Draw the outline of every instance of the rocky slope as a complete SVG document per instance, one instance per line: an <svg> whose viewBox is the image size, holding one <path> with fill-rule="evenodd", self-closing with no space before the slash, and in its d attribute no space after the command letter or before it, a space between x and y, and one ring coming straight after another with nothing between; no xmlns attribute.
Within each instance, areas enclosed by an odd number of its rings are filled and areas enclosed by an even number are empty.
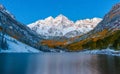
<svg viewBox="0 0 120 74"><path fill-rule="evenodd" d="M71 51L77 51L85 49L104 49L109 47L112 48L116 49L120 49L120 3L119 3L115 5L114 5L108 14L106 14L102 21L94 28L96 29L94 29L88 33L84 35L79 38L78 38L73 41L69 41L66 43L66 47Z"/></svg>
<svg viewBox="0 0 120 74"><path fill-rule="evenodd" d="M59 37L63 36L68 38L77 36L82 35L85 33L89 32L91 30L95 27L96 27L96 25L103 19L98 18L88 19L83 20L79 20L75 22L74 22L70 20L66 17L64 15L60 14L60 15L55 18L54 18L51 16L43 20L35 21L37 22L28 25L28 27L29 27L34 31L38 33L40 35L46 36L46 37L50 36L54 37L55 36L61 36Z"/></svg>
<svg viewBox="0 0 120 74"><path fill-rule="evenodd" d="M32 47L42 51L47 51L49 50L50 52L49 48L46 47L40 44L42 42L40 41L44 39L44 38L36 33L36 32L33 31L29 28L23 24L22 24L16 20L14 16L12 15L11 14L11 13L6 10L4 6L0 4L0 35L1 33L0 38L0 46L2 49L6 49L8 47L6 46L7 44L6 38L4 38L6 34L7 35L23 43L24 44L26 44Z"/></svg>

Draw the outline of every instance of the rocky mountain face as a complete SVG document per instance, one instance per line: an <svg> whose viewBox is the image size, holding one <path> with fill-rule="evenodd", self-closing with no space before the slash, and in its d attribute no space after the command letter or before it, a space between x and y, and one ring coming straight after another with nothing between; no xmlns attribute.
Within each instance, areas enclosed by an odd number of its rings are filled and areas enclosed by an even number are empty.
<svg viewBox="0 0 120 74"><path fill-rule="evenodd" d="M68 38L77 36L82 35L88 32L94 28L102 19L98 18L88 19L83 20L79 20L75 22L74 22L70 20L66 17L64 15L60 14L60 15L55 18L54 18L51 16L43 20L35 21L37 22L28 25L28 27L32 29L32 30L36 32L40 35L47 36L45 37L52 36L61 36L59 37L63 36Z"/></svg>
<svg viewBox="0 0 120 74"><path fill-rule="evenodd" d="M120 3L117 3L119 4L114 5L110 11L110 12L107 13L103 19L93 30L82 36L78 38L73 41L69 41L65 44L69 44L66 46L69 50L74 51L78 51L84 49L92 49L90 50L95 49L102 49L106 48L110 47L108 48L120 49Z"/></svg>
<svg viewBox="0 0 120 74"><path fill-rule="evenodd" d="M114 5L110 11L111 12L107 12L109 13L105 15L103 19L104 19L96 28L95 30L99 31L105 29L109 29L110 30L115 29L119 29L119 25L120 23L119 22L120 18L119 20L120 14L120 3L119 3L115 5Z"/></svg>
<svg viewBox="0 0 120 74"><path fill-rule="evenodd" d="M5 35L6 35L10 36L15 39L23 43L35 48L39 50L41 50L43 49L41 48L45 46L40 46L42 45L40 43L43 38L43 37L39 35L39 37L37 33L33 31L29 28L23 24L19 23L21 22L16 21L15 17L8 12L3 5L0 4L0 43L1 41L0 45L1 43L0 47L4 49L6 48L4 46L3 48L3 44L5 46L6 43L5 38L6 40Z"/></svg>

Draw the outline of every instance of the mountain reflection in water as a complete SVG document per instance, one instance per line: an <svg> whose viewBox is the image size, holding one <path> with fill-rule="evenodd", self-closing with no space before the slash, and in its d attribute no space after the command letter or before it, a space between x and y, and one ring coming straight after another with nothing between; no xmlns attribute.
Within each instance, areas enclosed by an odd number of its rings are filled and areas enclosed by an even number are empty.
<svg viewBox="0 0 120 74"><path fill-rule="evenodd" d="M111 56L105 55L90 55L75 53L44 53L40 54L0 54L0 74L120 74L120 57Z"/></svg>

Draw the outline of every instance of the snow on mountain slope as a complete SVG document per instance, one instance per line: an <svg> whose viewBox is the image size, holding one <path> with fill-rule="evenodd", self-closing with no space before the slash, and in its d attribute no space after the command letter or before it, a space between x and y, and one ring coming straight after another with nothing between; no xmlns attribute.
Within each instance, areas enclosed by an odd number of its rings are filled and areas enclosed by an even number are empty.
<svg viewBox="0 0 120 74"><path fill-rule="evenodd" d="M27 45L16 40L17 39L12 38L9 36L5 36L6 42L7 40L8 49L5 50L1 49L0 48L0 53L12 52L13 54L13 52L17 53L15 52L19 53L24 52L29 53L27 52L31 53L35 53L42 52L38 50Z"/></svg>
<svg viewBox="0 0 120 74"><path fill-rule="evenodd" d="M0 6L0 10L4 13L5 13L14 19L15 19L14 15L13 15L7 10L6 9L1 3Z"/></svg>
<svg viewBox="0 0 120 74"><path fill-rule="evenodd" d="M16 20L13 16L14 15L12 15L6 10L4 6L0 4L0 32L3 33L4 33L13 38L21 42L26 44L39 50L44 50L42 49L43 45L40 44L41 40L45 39L44 38L36 33L36 32L33 31L25 25Z"/></svg>
<svg viewBox="0 0 120 74"><path fill-rule="evenodd" d="M86 33L91 30L95 27L96 27L96 25L103 19L98 18L88 19L83 20L79 20L75 22L74 22L70 20L66 17L64 15L60 14L60 15L55 18L54 18L51 16L43 20L35 21L37 22L28 25L28 27L32 29L32 30L37 32L39 34L45 36L61 36L72 37ZM79 33L73 33L73 31L77 31ZM72 32L73 34L70 33Z"/></svg>

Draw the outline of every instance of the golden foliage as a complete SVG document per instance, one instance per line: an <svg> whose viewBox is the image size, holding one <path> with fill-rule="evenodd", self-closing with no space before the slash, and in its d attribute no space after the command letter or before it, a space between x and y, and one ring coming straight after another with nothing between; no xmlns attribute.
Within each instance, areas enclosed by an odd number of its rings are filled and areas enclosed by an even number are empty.
<svg viewBox="0 0 120 74"><path fill-rule="evenodd" d="M49 40L44 40L40 43L43 45L46 45L51 48L54 48L58 46L64 46L65 45L67 41L61 41Z"/></svg>
<svg viewBox="0 0 120 74"><path fill-rule="evenodd" d="M108 31L109 30L105 29L102 31L97 33L100 35L105 36Z"/></svg>
<svg viewBox="0 0 120 74"><path fill-rule="evenodd" d="M105 37L106 35L107 37L107 33L108 31L109 30L105 29L103 31L95 33L96 34L93 34L89 37L78 42L72 43L73 44L69 44L65 47L67 48L71 51L78 51L84 49L85 49L83 45L87 43L88 42L93 41L91 42L96 42L96 41L101 39Z"/></svg>
<svg viewBox="0 0 120 74"><path fill-rule="evenodd" d="M78 42L77 42L70 44L67 45L67 40L62 41L48 40L44 40L40 43L43 45L47 45L49 47L54 48L58 46L67 48L68 49L71 51L78 51L84 49L85 49L83 45L89 42L90 41L96 42L97 41L105 37L106 35L107 37L107 33L108 31L109 30L105 29L103 31L95 33L96 34L93 34L89 37L85 39ZM75 36L77 37L70 38L69 41L71 41L71 42L75 40L76 39L80 38L82 36Z"/></svg>

